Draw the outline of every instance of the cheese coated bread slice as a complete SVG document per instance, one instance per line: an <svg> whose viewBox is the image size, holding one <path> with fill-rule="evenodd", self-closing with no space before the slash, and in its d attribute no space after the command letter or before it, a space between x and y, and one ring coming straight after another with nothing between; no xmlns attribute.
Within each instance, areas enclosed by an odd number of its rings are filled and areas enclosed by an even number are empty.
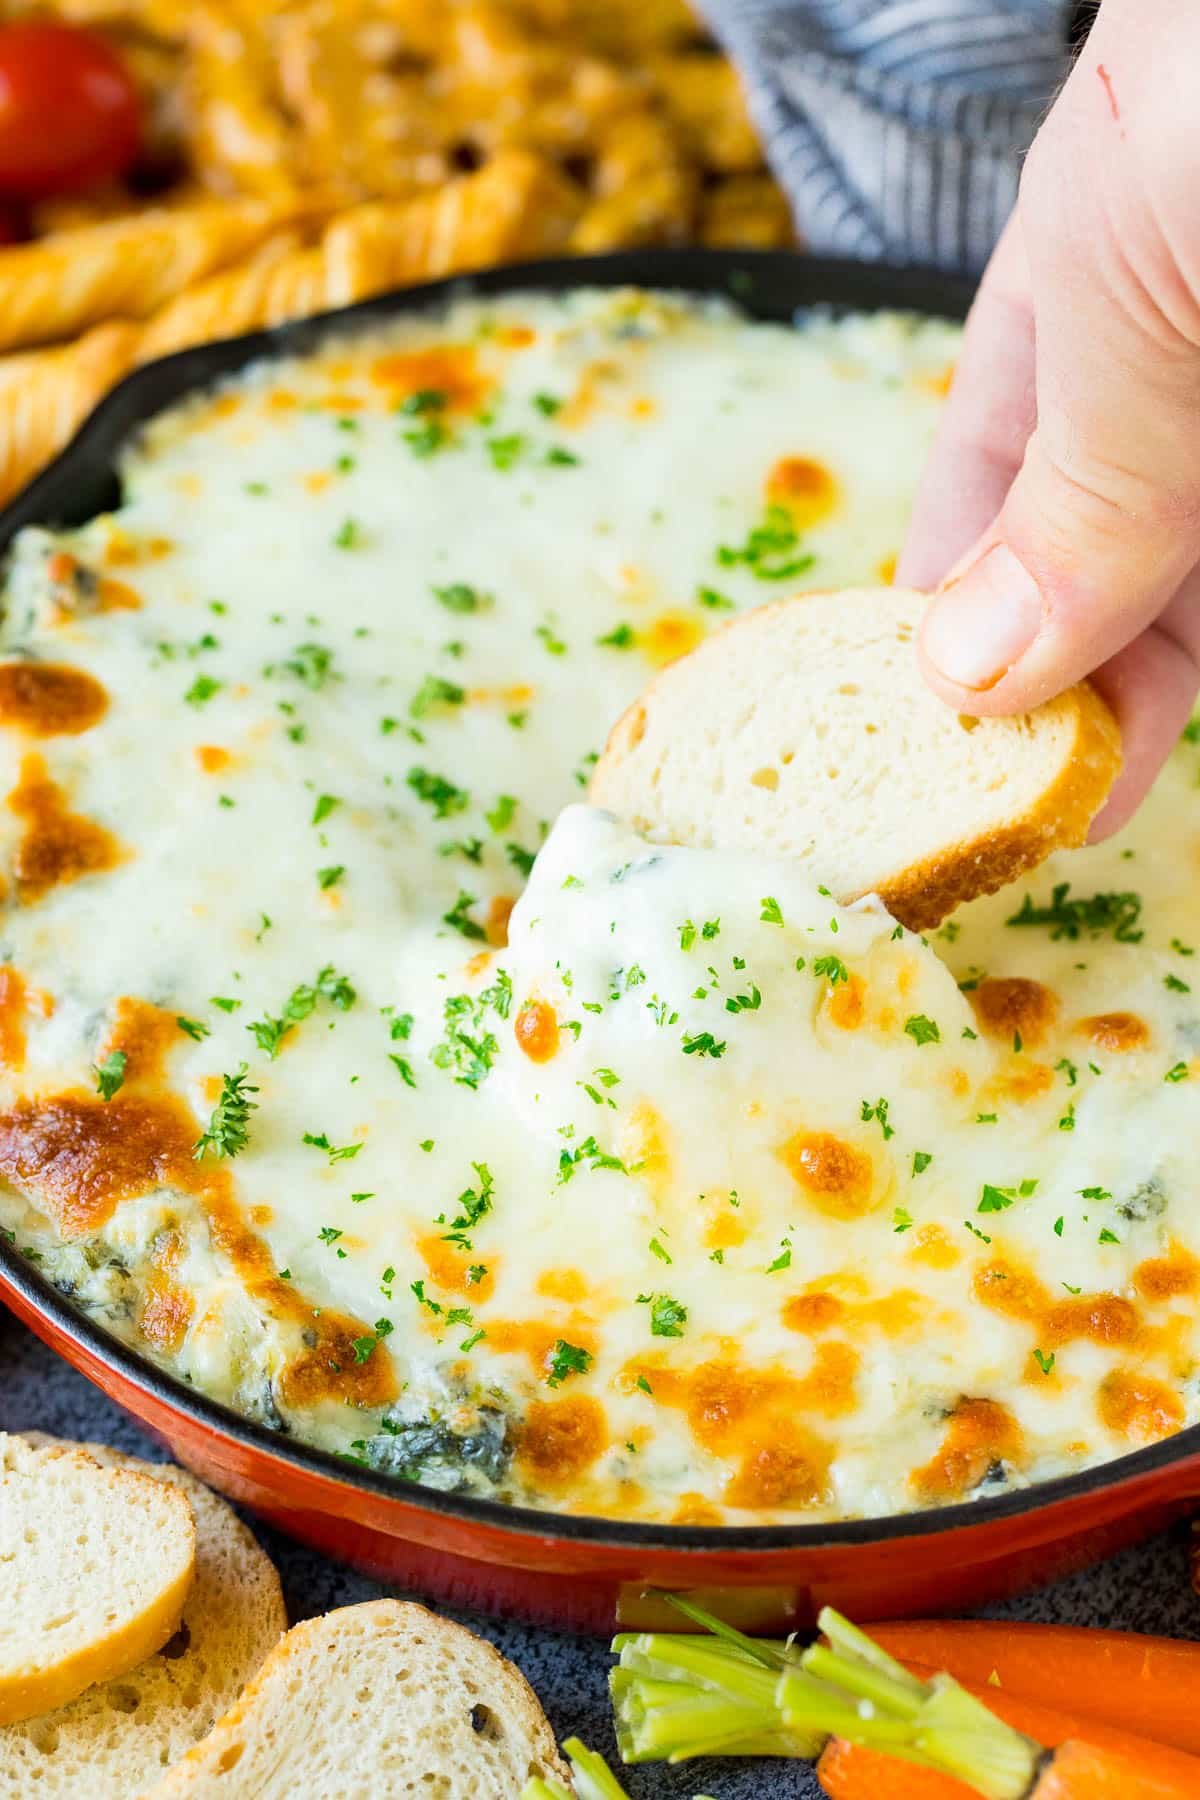
<svg viewBox="0 0 1200 1800"><path fill-rule="evenodd" d="M166 1768L207 1733L240 1692L287 1626L279 1580L271 1563L229 1506L194 1477L175 1466L146 1463L99 1445L69 1446L31 1432L24 1443L76 1455L84 1451L108 1472L135 1476L158 1497L188 1508L195 1522L195 1572L177 1632L130 1672L92 1686L69 1703L35 1718L0 1726L0 1800L132 1800L161 1777Z"/></svg>
<svg viewBox="0 0 1200 1800"><path fill-rule="evenodd" d="M95 1683L124 1675L154 1653L176 1632L195 1570L195 1529L186 1495L131 1470L102 1467L82 1449L69 1446L37 1446L5 1433L0 1444L0 1725L22 1720L67 1703Z"/></svg>
<svg viewBox="0 0 1200 1800"><path fill-rule="evenodd" d="M533 1776L569 1778L536 1697L519 1671L484 1640L414 1604L382 1599L334 1611L296 1626L273 1651L236 1706L144 1800L216 1800L220 1796L266 1800L392 1800L403 1795L442 1800L513 1800Z"/></svg>
<svg viewBox="0 0 1200 1800"><path fill-rule="evenodd" d="M590 797L654 839L695 846L747 849L800 860L840 902L876 892L899 920L916 931L935 926L960 903L999 888L1061 847L1081 845L1121 766L1116 720L1090 686L1081 683L1027 715L1001 719L958 716L928 690L918 668L914 644L925 595L898 588L808 594L763 607L731 624L659 675L617 723L593 774Z"/></svg>

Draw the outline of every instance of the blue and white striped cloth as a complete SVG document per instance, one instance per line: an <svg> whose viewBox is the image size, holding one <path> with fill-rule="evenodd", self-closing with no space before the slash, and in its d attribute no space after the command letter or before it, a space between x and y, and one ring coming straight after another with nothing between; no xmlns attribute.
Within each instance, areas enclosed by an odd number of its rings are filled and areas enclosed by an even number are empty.
<svg viewBox="0 0 1200 1800"><path fill-rule="evenodd" d="M815 251L974 273L981 269L1015 201L1021 158L1067 70L1072 0L699 0L713 31L741 70L770 164L791 201L801 239Z"/></svg>

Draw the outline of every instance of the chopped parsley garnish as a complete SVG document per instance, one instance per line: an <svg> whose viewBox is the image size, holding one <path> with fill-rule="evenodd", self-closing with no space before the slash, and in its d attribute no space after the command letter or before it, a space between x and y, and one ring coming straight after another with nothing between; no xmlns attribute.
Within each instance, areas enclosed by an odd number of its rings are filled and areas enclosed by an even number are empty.
<svg viewBox="0 0 1200 1800"><path fill-rule="evenodd" d="M552 446L546 450L543 460L547 466L567 467L579 466L581 459L577 454L563 446Z"/></svg>
<svg viewBox="0 0 1200 1800"><path fill-rule="evenodd" d="M277 1056L283 1040L295 1026L310 1016L321 998L326 999L340 1011L348 1011L358 997L347 977L337 974L332 965L326 965L318 974L313 985L300 985L293 990L279 1016L268 1015L247 1025L259 1048L273 1060Z"/></svg>
<svg viewBox="0 0 1200 1800"><path fill-rule="evenodd" d="M538 392L532 396L531 403L537 411L545 417L553 417L560 411L564 403L561 399L554 395L546 392Z"/></svg>
<svg viewBox="0 0 1200 1800"><path fill-rule="evenodd" d="M423 802L432 807L435 818L441 820L464 811L469 803L469 795L463 790L456 787L444 777L415 766L407 773L406 782L411 791Z"/></svg>
<svg viewBox="0 0 1200 1800"><path fill-rule="evenodd" d="M726 998L725 1009L729 1012L735 1014L744 1011L758 1010L761 1005L761 993L756 984L750 983L748 993L738 995Z"/></svg>
<svg viewBox="0 0 1200 1800"><path fill-rule="evenodd" d="M242 1002L235 998L219 996L212 996L210 1003L229 1015L240 1009Z"/></svg>
<svg viewBox="0 0 1200 1800"><path fill-rule="evenodd" d="M1052 1371L1055 1365L1056 1357L1054 1352L1046 1354L1039 1348L1035 1348L1032 1353L1043 1375L1048 1376Z"/></svg>
<svg viewBox="0 0 1200 1800"><path fill-rule="evenodd" d="M259 1092L258 1088L247 1083L248 1065L243 1061L234 1073L222 1075L222 1090L206 1129L193 1147L193 1156L197 1161L210 1153L219 1158L234 1157L247 1146L249 1115L259 1104L248 1096Z"/></svg>
<svg viewBox="0 0 1200 1800"><path fill-rule="evenodd" d="M337 809L341 802L339 797L328 794L320 794L315 802L311 820L312 825L318 826Z"/></svg>
<svg viewBox="0 0 1200 1800"><path fill-rule="evenodd" d="M571 1179L581 1161L587 1161L592 1170L604 1169L628 1175L631 1171L621 1158L602 1151L594 1136L590 1135L571 1152L564 1148L560 1153L559 1161L558 1184L562 1185Z"/></svg>
<svg viewBox="0 0 1200 1800"><path fill-rule="evenodd" d="M1187 994L1191 992L1190 985L1173 974L1169 973L1164 978L1164 986L1170 991Z"/></svg>
<svg viewBox="0 0 1200 1800"><path fill-rule="evenodd" d="M476 903L476 896L464 890L460 890L452 907L442 915L442 921L468 939L475 941L486 941L486 931L469 914L468 909Z"/></svg>
<svg viewBox="0 0 1200 1800"><path fill-rule="evenodd" d="M505 847L506 856L514 868L525 878L529 877L536 859L535 854L514 842L508 842Z"/></svg>
<svg viewBox="0 0 1200 1800"><path fill-rule="evenodd" d="M1141 897L1134 893L1103 892L1084 898L1068 899L1070 883L1060 883L1053 887L1050 904L1044 907L1035 906L1031 895L1026 893L1020 911L1006 920L1008 926L1049 926L1052 940L1066 939L1075 942L1086 932L1094 937L1110 931L1117 942L1139 943L1144 934L1138 927L1142 906Z"/></svg>
<svg viewBox="0 0 1200 1800"><path fill-rule="evenodd" d="M417 1084L410 1060L394 1053L389 1053L389 1059L395 1067L406 1085L415 1089Z"/></svg>
<svg viewBox="0 0 1200 1800"><path fill-rule="evenodd" d="M430 674L425 677L409 704L409 715L414 718L423 718L435 707L456 707L462 705L466 697L464 688L439 676Z"/></svg>
<svg viewBox="0 0 1200 1800"><path fill-rule="evenodd" d="M416 390L405 398L397 410L404 416L416 416L421 417L444 411L449 403L449 395L443 390L430 388Z"/></svg>
<svg viewBox="0 0 1200 1800"><path fill-rule="evenodd" d="M328 681L342 679L334 667L334 652L330 649L317 643L306 643L296 647L289 658L277 666L284 671L294 676L314 691L319 691ZM272 675L276 665L268 665L263 674Z"/></svg>
<svg viewBox="0 0 1200 1800"><path fill-rule="evenodd" d="M105 1102L110 1101L123 1084L127 1065L127 1054L119 1050L113 1050L94 1069L98 1093Z"/></svg>
<svg viewBox="0 0 1200 1800"><path fill-rule="evenodd" d="M1169 1083L1177 1083L1187 1079L1189 1072L1189 1066L1186 1062L1180 1061L1167 1071L1164 1080Z"/></svg>
<svg viewBox="0 0 1200 1800"><path fill-rule="evenodd" d="M680 943L680 949L685 952L691 948L696 939L697 929L692 920L688 920L678 927Z"/></svg>
<svg viewBox="0 0 1200 1800"><path fill-rule="evenodd" d="M178 1028L194 1041L200 1041L210 1035L210 1028L202 1022L178 1015L175 1020Z"/></svg>
<svg viewBox="0 0 1200 1800"><path fill-rule="evenodd" d="M364 1336L351 1341L356 1363L360 1364L366 1362L380 1341L393 1331L393 1323L384 1317L376 1321L373 1335Z"/></svg>
<svg viewBox="0 0 1200 1800"><path fill-rule="evenodd" d="M696 599L699 604L711 610L735 610L735 602L722 593L710 586L700 585L697 590Z"/></svg>
<svg viewBox="0 0 1200 1800"><path fill-rule="evenodd" d="M543 622L535 628L535 635L543 644L549 654L556 656L564 656L567 652L568 646L556 633L552 626L548 623Z"/></svg>
<svg viewBox="0 0 1200 1800"><path fill-rule="evenodd" d="M726 1041L717 1041L709 1031L690 1035L685 1034L682 1041L683 1054L688 1055L696 1055L718 1059L725 1053Z"/></svg>
<svg viewBox="0 0 1200 1800"><path fill-rule="evenodd" d="M364 527L356 520L348 516L342 523L333 537L335 547L345 550L361 548L365 540Z"/></svg>
<svg viewBox="0 0 1200 1800"><path fill-rule="evenodd" d="M331 865L317 870L318 887L322 890L328 890L339 884L346 871L344 865Z"/></svg>
<svg viewBox="0 0 1200 1800"><path fill-rule="evenodd" d="M476 997L466 993L448 996L444 1004L444 1038L430 1050L430 1059L436 1067L448 1073L457 1083L476 1089L489 1073L499 1049L497 1038L485 1026L486 1013L490 1005L501 1017L506 1017L511 998L511 981L502 970L496 987L485 989ZM500 988L500 976L506 985Z"/></svg>
<svg viewBox="0 0 1200 1800"><path fill-rule="evenodd" d="M457 854L476 865L482 865L484 847L483 840L475 837L446 841L438 846L438 854L445 857Z"/></svg>
<svg viewBox="0 0 1200 1800"><path fill-rule="evenodd" d="M864 1099L861 1104L860 1117L865 1124L873 1119L878 1123L885 1141L895 1135L895 1130L888 1121L889 1103L885 1098L879 1098L873 1104Z"/></svg>
<svg viewBox="0 0 1200 1800"><path fill-rule="evenodd" d="M433 587L432 592L439 603L449 611L460 614L470 614L483 609L491 603L491 597L466 583L456 582L445 585Z"/></svg>
<svg viewBox="0 0 1200 1800"><path fill-rule="evenodd" d="M999 1212L1008 1208L1019 1198L1030 1198L1039 1186L1037 1179L1025 1179L1016 1187L1000 1187L989 1184L983 1185L977 1211L981 1213Z"/></svg>
<svg viewBox="0 0 1200 1800"><path fill-rule="evenodd" d="M498 834L504 830L512 823L518 803L516 797L508 794L500 794L492 808L483 814L490 831Z"/></svg>
<svg viewBox="0 0 1200 1800"><path fill-rule="evenodd" d="M760 907L760 921L782 926L785 922L778 900L771 895L761 898Z"/></svg>
<svg viewBox="0 0 1200 1800"><path fill-rule="evenodd" d="M667 1338L682 1338L688 1317L688 1310L685 1305L665 1294L637 1296L639 1303L650 1305L651 1335Z"/></svg>
<svg viewBox="0 0 1200 1800"><path fill-rule="evenodd" d="M847 968L843 961L835 955L827 955L814 959L811 971L816 978L826 977L832 988L841 983L847 983L849 979Z"/></svg>
<svg viewBox="0 0 1200 1800"><path fill-rule="evenodd" d="M219 692L223 684L217 679L201 674L194 681L184 696L185 703L198 708L206 703Z"/></svg>
<svg viewBox="0 0 1200 1800"><path fill-rule="evenodd" d="M940 1030L936 1022L923 1015L912 1015L905 1021L904 1032L911 1037L918 1046L940 1042Z"/></svg>
<svg viewBox="0 0 1200 1800"><path fill-rule="evenodd" d="M331 1142L326 1133L315 1134L307 1132L302 1134L301 1143L325 1151L331 1164L352 1159L365 1147L361 1141L342 1146L336 1146Z"/></svg>
<svg viewBox="0 0 1200 1800"><path fill-rule="evenodd" d="M1098 1242L1101 1244L1120 1244L1120 1238L1108 1228L1102 1228L1098 1236Z"/></svg>
<svg viewBox="0 0 1200 1800"><path fill-rule="evenodd" d="M933 1160L933 1154L922 1151L916 1151L913 1156L912 1163L912 1173L914 1177L924 1172Z"/></svg>
<svg viewBox="0 0 1200 1800"><path fill-rule="evenodd" d="M914 1222L911 1213L905 1208L898 1206L893 1209L892 1228L895 1233L902 1233L910 1229Z"/></svg>
<svg viewBox="0 0 1200 1800"><path fill-rule="evenodd" d="M547 1385L556 1389L569 1375L586 1373L594 1360L591 1352L559 1337L550 1354L548 1372L546 1378Z"/></svg>
<svg viewBox="0 0 1200 1800"><path fill-rule="evenodd" d="M458 1215L451 1220L449 1229L443 1236L445 1241L452 1242L469 1251L474 1247L467 1235L493 1208L494 1182L490 1169L484 1163L472 1163L479 1182L478 1188L466 1188L457 1198Z"/></svg>
<svg viewBox="0 0 1200 1800"><path fill-rule="evenodd" d="M429 458L449 442L449 433L438 418L428 418L418 426L404 431L401 436L415 457Z"/></svg>
<svg viewBox="0 0 1200 1800"><path fill-rule="evenodd" d="M636 640L636 634L632 626L627 622L622 622L606 634L598 637L595 641L598 646L625 650L634 647Z"/></svg>
<svg viewBox="0 0 1200 1800"><path fill-rule="evenodd" d="M775 581L789 579L805 572L814 565L815 557L809 553L797 553L800 541L798 533L786 508L773 505L767 508L763 521L750 530L744 543L739 546L720 545L716 552L716 560L722 567L745 566L758 580Z"/></svg>
<svg viewBox="0 0 1200 1800"><path fill-rule="evenodd" d="M506 471L512 468L526 450L528 441L523 435L514 433L485 440L485 445L494 468L501 471Z"/></svg>

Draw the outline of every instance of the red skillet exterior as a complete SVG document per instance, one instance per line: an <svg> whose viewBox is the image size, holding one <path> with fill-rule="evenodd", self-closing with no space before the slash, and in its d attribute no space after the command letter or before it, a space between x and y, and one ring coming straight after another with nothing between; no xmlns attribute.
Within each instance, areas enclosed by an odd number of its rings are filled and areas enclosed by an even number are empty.
<svg viewBox="0 0 1200 1800"><path fill-rule="evenodd" d="M961 1610L1069 1572L1156 1530L1200 1502L1200 1425L1119 1461L1022 1492L925 1513L836 1524L726 1530L647 1525L522 1511L491 1502L440 1495L364 1470L246 1421L166 1375L78 1313L0 1238L0 1297L41 1337L129 1412L194 1472L297 1538L406 1588L451 1603L587 1631L608 1632L616 1625L679 1624L646 1590L689 1590L734 1623L755 1631L806 1625L826 1602L862 1620ZM635 284L732 295L754 315L787 323L802 306L899 307L963 317L971 294L965 285L937 275L772 253L684 250L637 252L487 271L469 278L475 292ZM331 328L378 321L443 301L460 285L451 280L397 293L327 316L180 353L142 369L113 390L69 446L0 516L0 550L26 524L80 522L116 502L115 456L121 445L147 418L186 394L264 355L305 353Z"/></svg>
<svg viewBox="0 0 1200 1800"><path fill-rule="evenodd" d="M567 1519L516 1513L491 1505L486 1520L433 1509L418 1490L317 1466L325 1460L279 1440L279 1452L251 1439L252 1430L230 1416L224 1428L211 1404L163 1392L176 1385L148 1368L141 1378L83 1321L76 1331L51 1318L0 1269L0 1292L17 1316L128 1412L200 1477L296 1538L410 1591L447 1603L580 1631L608 1633L618 1626L677 1628L677 1619L646 1595L645 1589L686 1591L745 1629L775 1631L810 1625L821 1605L832 1604L861 1620L962 1611L1086 1566L1190 1512L1200 1500L1200 1446L1181 1458L1148 1452L1021 1496L1025 1504L977 1502L942 1511L848 1526L760 1529L752 1533L641 1528Z"/></svg>

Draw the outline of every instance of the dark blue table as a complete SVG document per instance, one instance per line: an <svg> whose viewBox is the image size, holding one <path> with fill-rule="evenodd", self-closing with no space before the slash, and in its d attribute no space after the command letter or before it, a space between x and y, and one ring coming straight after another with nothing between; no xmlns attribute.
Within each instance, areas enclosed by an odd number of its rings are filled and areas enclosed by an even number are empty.
<svg viewBox="0 0 1200 1800"><path fill-rule="evenodd" d="M1093 1570L995 1610L998 1616L1114 1627L1200 1638L1200 1603L1189 1587L1185 1531L1180 1528ZM39 1428L67 1438L93 1438L154 1459L161 1456L121 1412L0 1309L0 1430ZM560 1738L574 1733L615 1760L605 1682L609 1659L601 1643L454 1611L450 1616L486 1636L521 1667L538 1693ZM719 1800L814 1800L818 1787L804 1764L729 1761L692 1764L672 1771L659 1766L624 1772L626 1787L639 1800L673 1800L704 1792ZM291 1621L391 1591L260 1526L255 1529L280 1570Z"/></svg>

